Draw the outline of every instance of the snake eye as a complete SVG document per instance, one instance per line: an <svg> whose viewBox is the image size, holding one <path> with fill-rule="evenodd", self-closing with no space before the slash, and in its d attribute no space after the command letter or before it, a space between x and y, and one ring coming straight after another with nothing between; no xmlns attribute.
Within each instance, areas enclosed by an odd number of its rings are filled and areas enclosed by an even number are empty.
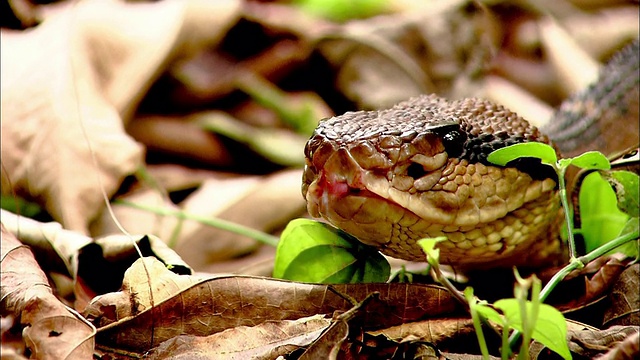
<svg viewBox="0 0 640 360"><path fill-rule="evenodd" d="M442 141L447 153L451 157L459 157L462 153L464 149L464 145L467 139L467 135L458 128L450 131L442 135Z"/></svg>

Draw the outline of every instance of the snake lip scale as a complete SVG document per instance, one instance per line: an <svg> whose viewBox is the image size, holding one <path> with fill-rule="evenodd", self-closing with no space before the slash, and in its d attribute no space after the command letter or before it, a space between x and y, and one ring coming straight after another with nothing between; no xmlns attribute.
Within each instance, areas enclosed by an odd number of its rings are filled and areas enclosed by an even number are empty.
<svg viewBox="0 0 640 360"><path fill-rule="evenodd" d="M528 159L499 167L488 163L486 157L494 150L511 144L534 141L554 145L548 137L515 113L501 106L482 99L465 99L450 101L435 95L421 95L384 110L350 112L321 121L305 147L306 166L303 175L302 191L310 215L319 217L390 256L413 261L425 261L424 255L416 241L426 237L446 236L447 240L439 244L441 262L462 270L518 266L538 268L563 261L563 248L558 234L562 219L557 188L557 178L552 168ZM613 59L626 65L635 79L620 81L623 86L615 87L610 79L604 92L596 86L587 90L591 93L605 93L609 108L627 110L637 108L637 102L628 104L638 86L638 41L634 51L625 50L627 55ZM624 92L615 99L626 99L627 105L616 107L609 93ZM572 127L576 127L576 116L565 116ZM608 66L618 77L622 75L617 66ZM580 108L574 105L561 108L560 115L568 108ZM637 144L637 136L629 139ZM605 70L602 76L610 77Z"/></svg>

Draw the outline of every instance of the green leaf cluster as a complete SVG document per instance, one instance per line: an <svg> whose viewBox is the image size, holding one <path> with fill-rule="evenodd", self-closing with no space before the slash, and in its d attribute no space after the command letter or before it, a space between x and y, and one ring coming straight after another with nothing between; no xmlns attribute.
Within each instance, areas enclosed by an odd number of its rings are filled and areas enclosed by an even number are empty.
<svg viewBox="0 0 640 360"><path fill-rule="evenodd" d="M607 243L621 236L638 230L638 178L636 174L625 171L615 171L602 173L594 172L585 177L579 193L580 212L582 224L579 230L585 241L586 252L590 252ZM638 257L638 243L631 241L611 251L612 252L621 252L630 257Z"/></svg>
<svg viewBox="0 0 640 360"><path fill-rule="evenodd" d="M567 168L572 165L585 170L597 170L587 176L582 183L579 194L579 209L582 221L581 228L575 231L581 233L585 240L587 252L591 252L601 246L626 235L638 231L639 201L639 179L637 174L626 171L610 171L611 167L609 160L601 153L596 151L590 151L572 158L558 159L554 150L551 146L541 143L530 142L512 145L492 152L488 157L488 161L501 166L522 157L539 158L542 163L553 167L558 172L561 199L567 215L567 222L571 230L569 234L570 247L573 247L573 232L572 221L568 217L571 212L569 208L564 182L564 174ZM631 241L612 251L622 252L631 257L638 256L638 243Z"/></svg>
<svg viewBox="0 0 640 360"><path fill-rule="evenodd" d="M526 301L525 310L527 319L533 322L531 338L538 341L565 359L571 359L570 351L566 340L567 330L566 322L563 315L556 309L552 306L545 304L536 304L531 301ZM475 313L502 326L506 330L512 328L522 332L524 331L523 314L521 303L517 298L497 300L492 306L482 301L470 301L469 303L472 313ZM472 298L473 290L469 288L465 291L465 295ZM502 351L508 351L507 343Z"/></svg>
<svg viewBox="0 0 640 360"><path fill-rule="evenodd" d="M375 249L362 244L356 239L340 230L327 224L307 219L297 219L290 222L283 232L277 248L273 277L297 281L319 283L351 283L386 282L390 274L390 267L388 261Z"/></svg>

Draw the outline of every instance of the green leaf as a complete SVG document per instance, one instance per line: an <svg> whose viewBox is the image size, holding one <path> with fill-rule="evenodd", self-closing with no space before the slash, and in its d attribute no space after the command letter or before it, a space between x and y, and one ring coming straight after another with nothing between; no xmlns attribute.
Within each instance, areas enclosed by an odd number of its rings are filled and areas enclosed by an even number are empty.
<svg viewBox="0 0 640 360"><path fill-rule="evenodd" d="M615 248L613 252L619 252L624 254L630 257L630 258L634 258L638 256L640 242L636 239L635 241L631 241L624 244L616 248ZM636 217L631 217L624 226L620 232L619 236L621 236L635 232L640 228L640 218Z"/></svg>
<svg viewBox="0 0 640 360"><path fill-rule="evenodd" d="M607 170L611 168L609 160L601 153L597 151L589 151L570 159L570 164L578 167L584 169L603 170Z"/></svg>
<svg viewBox="0 0 640 360"><path fill-rule="evenodd" d="M528 142L526 143L521 143L508 146L494 151L490 153L487 159L490 162L497 165L504 166L511 161L522 157L539 158L543 164L554 165L557 161L557 156L554 148L544 143L532 142Z"/></svg>
<svg viewBox="0 0 640 360"><path fill-rule="evenodd" d="M581 222L581 232L585 241L586 251L590 252L602 245L616 238L621 233L630 216L619 210L615 193L612 188L602 177L599 172L594 172L585 177L579 192L579 206ZM619 248L613 251L619 251Z"/></svg>
<svg viewBox="0 0 640 360"><path fill-rule="evenodd" d="M492 321L498 324L506 325L506 319L497 311L491 306L485 302L484 303L480 302L480 303L475 304L476 311L480 314L487 319Z"/></svg>
<svg viewBox="0 0 640 360"><path fill-rule="evenodd" d="M309 12L332 20L341 21L345 21L349 19L370 17L378 14L384 12L389 9L389 5L387 1L383 0L353 0L349 1L337 0L296 0L295 2L304 9Z"/></svg>
<svg viewBox="0 0 640 360"><path fill-rule="evenodd" d="M639 189L639 176L635 173L621 170L617 171L604 172L603 176L609 183L615 192L617 200L617 207L623 212L633 217L638 217L640 212Z"/></svg>
<svg viewBox="0 0 640 360"><path fill-rule="evenodd" d="M566 338L567 332L567 327L566 322L563 316L558 310L551 306L546 304L539 304L538 316L536 320L532 335L533 338L561 356L565 359L571 359L571 354L569 350ZM495 302L495 307L502 310L509 326L523 332L523 326L518 301L517 299L502 299ZM527 313L531 313L533 303L527 301L526 305L527 309Z"/></svg>
<svg viewBox="0 0 640 360"><path fill-rule="evenodd" d="M428 263L432 266L434 266L434 263L439 263L439 249L435 248L435 245L439 242L447 240L448 239L444 236L433 238L429 238L421 239L417 241L418 245L422 248L423 252L426 254Z"/></svg>
<svg viewBox="0 0 640 360"><path fill-rule="evenodd" d="M0 208L7 210L15 214L31 218L43 213L43 209L35 203L30 202L23 199L14 195L0 195Z"/></svg>
<svg viewBox="0 0 640 360"><path fill-rule="evenodd" d="M384 282L388 280L390 273L390 268L386 259L374 248L362 244L355 238L329 225L308 219L297 219L290 222L283 232L277 249L273 275L274 277L297 281L320 283L343 283Z"/></svg>
<svg viewBox="0 0 640 360"><path fill-rule="evenodd" d="M210 111L193 117L193 121L206 131L210 131L228 138L245 145L256 153L277 164L288 166L299 166L304 164L303 150L308 137L284 129L255 127L240 121L220 111Z"/></svg>

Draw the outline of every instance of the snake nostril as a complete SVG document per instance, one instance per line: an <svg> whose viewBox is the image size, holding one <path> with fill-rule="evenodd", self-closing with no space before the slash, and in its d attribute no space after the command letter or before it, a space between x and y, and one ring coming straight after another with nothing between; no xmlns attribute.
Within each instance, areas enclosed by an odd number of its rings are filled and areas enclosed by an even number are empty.
<svg viewBox="0 0 640 360"><path fill-rule="evenodd" d="M407 169L407 175L415 180L420 178L426 175L426 173L427 173L422 165L414 162L412 163L411 163Z"/></svg>

